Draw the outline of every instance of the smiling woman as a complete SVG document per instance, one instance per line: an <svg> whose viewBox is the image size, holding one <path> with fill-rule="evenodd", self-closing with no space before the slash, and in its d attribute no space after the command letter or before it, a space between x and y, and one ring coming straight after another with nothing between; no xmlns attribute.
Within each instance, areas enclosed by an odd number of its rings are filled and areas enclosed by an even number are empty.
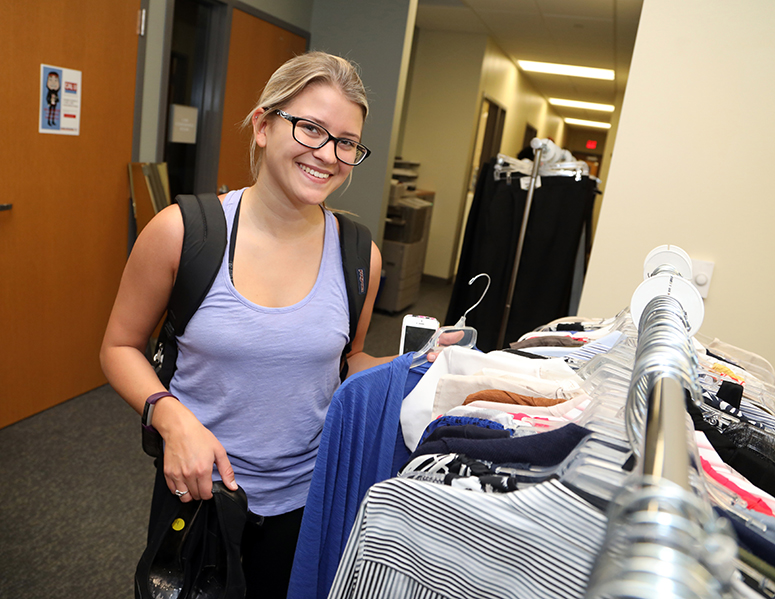
<svg viewBox="0 0 775 599"><path fill-rule="evenodd" d="M140 413L148 400L154 404L151 424L165 439L163 478L159 477L155 494L175 493L183 503L212 497L213 479L221 479L230 489L244 488L251 511L264 517L262 527L248 524L242 542L242 562L247 582L247 597L285 597L296 541L328 406L340 380L340 361L345 345L352 343L346 360L351 374L392 358L371 358L362 351L381 272L381 256L372 242L368 290L354 336L350 338L348 295L344 280L337 219L325 206L326 199L370 153L360 140L368 108L363 85L352 63L330 54L316 52L297 56L280 67L269 80L258 104L244 121L252 129L251 154L254 184L220 197L227 225L227 250L212 286L177 342L179 350L175 373L167 391L143 355L147 340L166 307L179 266L184 230L181 212L176 204L160 212L143 230L128 261L100 354L109 383Z"/></svg>
<svg viewBox="0 0 775 599"><path fill-rule="evenodd" d="M255 186L271 200L298 202L319 205L344 182L354 166L355 147L363 147L358 142L363 125L363 108L347 99L338 89L327 84L316 83L306 88L284 106L288 111L261 107L255 110L252 117L255 143L261 151L261 165ZM344 143L351 147L346 152L340 148ZM311 188L305 183L309 181L315 184ZM267 146L277 150L266 152ZM292 117L290 112L304 116ZM299 170L305 175L298 178Z"/></svg>

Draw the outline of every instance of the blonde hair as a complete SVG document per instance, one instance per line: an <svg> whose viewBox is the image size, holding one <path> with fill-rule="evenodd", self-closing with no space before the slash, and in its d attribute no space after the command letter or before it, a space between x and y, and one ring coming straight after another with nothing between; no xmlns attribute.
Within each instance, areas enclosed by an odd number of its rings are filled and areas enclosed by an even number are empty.
<svg viewBox="0 0 775 599"><path fill-rule="evenodd" d="M361 107L365 119L368 113L368 103L365 89L355 64L346 59L323 52L315 51L297 56L289 60L275 71L264 88L257 104L243 121L243 127L258 128L269 116L274 115L274 111L283 108L310 85L325 84L333 86L341 92L345 98ZM263 149L257 145L255 135L252 135L250 147L250 162L253 181L257 179L263 155ZM263 108L264 112L258 115L254 120L254 116L259 108Z"/></svg>

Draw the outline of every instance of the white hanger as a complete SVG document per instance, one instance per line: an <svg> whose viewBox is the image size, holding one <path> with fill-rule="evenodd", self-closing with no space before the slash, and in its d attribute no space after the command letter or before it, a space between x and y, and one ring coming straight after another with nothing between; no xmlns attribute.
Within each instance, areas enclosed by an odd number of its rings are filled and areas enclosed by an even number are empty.
<svg viewBox="0 0 775 599"><path fill-rule="evenodd" d="M411 366L412 369L428 362L427 357L428 353L432 351L440 351L445 347L453 345L468 348L474 347L477 339L477 333L476 328L465 326L466 315L480 304L489 289L491 278L487 273L481 273L471 279L468 283L470 285L476 280L481 277L487 277L487 286L478 301L466 311L454 326L447 326L441 327L436 331L431 339L418 351L414 354ZM462 333L457 341L449 342L457 333ZM442 335L447 335L444 343L438 343Z"/></svg>

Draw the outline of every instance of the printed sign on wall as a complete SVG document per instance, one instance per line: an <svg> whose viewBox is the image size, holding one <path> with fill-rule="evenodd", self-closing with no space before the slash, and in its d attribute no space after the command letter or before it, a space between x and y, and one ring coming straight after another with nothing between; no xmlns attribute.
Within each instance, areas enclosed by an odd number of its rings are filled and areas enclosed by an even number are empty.
<svg viewBox="0 0 775 599"><path fill-rule="evenodd" d="M81 96L81 71L41 64L41 70L39 132L44 133L71 135L79 135Z"/></svg>

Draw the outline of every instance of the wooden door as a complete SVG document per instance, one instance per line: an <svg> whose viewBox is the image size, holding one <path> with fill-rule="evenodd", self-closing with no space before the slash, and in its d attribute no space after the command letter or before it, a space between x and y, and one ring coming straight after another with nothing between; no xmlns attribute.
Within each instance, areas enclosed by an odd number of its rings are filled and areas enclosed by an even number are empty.
<svg viewBox="0 0 775 599"><path fill-rule="evenodd" d="M104 384L98 357L101 340L126 258L128 223L128 164L131 160L137 45L136 24L140 0L0 0L3 28L0 38L0 65L4 83L0 89L0 179L3 183L1 203L13 203L13 209L0 212L0 428ZM41 63L82 71L80 134L76 136L37 133Z"/></svg>
<svg viewBox="0 0 775 599"><path fill-rule="evenodd" d="M306 39L240 10L235 8L232 15L232 20L222 126L218 175L218 187L225 185L232 191L252 184L248 154L252 130L241 130L241 123L257 102L266 83L274 71L288 59L305 51Z"/></svg>

